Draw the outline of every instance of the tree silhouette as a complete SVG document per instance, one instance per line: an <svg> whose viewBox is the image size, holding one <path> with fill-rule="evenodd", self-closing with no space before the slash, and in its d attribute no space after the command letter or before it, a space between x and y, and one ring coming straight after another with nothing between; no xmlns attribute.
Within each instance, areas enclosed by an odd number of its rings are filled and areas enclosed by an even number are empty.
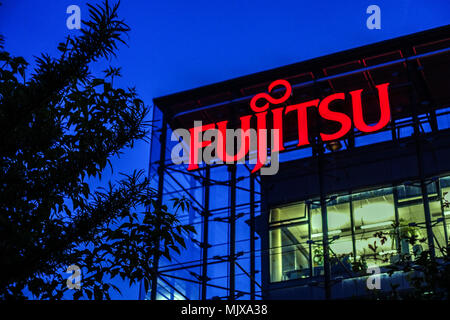
<svg viewBox="0 0 450 320"><path fill-rule="evenodd" d="M0 37L0 163L0 298L24 298L25 288L39 299L60 299L67 290L65 271L69 265L76 264L81 268L83 276L80 290L71 290L75 299L82 297L100 299L109 297L111 289L120 290L109 281L117 277L129 280L130 284L143 280L147 289L152 274L152 260L162 254L170 259L169 251L184 246L184 237L194 229L180 224L176 217L177 211L188 206L184 199L177 199L172 209L160 204L142 171L136 171L105 187L91 190L87 179L99 179L111 158L120 155L124 148L131 147L136 141L147 137L150 123L145 120L149 110L133 88L116 88L113 84L114 78L120 76L120 68L108 68L103 77L95 77L90 70L94 62L114 56L120 43L125 44L124 37L130 29L118 16L118 3L112 6L106 1L101 5L89 6L89 20L85 21L78 37L69 37L58 46L59 56L54 58L44 54L36 60L37 66L30 78L26 79L27 62L21 57L14 57L4 50L4 38Z"/></svg>

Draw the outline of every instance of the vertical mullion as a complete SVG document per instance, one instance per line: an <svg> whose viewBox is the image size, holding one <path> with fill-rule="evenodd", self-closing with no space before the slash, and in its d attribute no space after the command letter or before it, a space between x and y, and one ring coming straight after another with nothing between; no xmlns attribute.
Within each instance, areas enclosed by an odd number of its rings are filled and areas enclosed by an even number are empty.
<svg viewBox="0 0 450 320"><path fill-rule="evenodd" d="M400 230L399 227L399 222L398 203L398 190L397 186L394 186L393 193L394 200L395 224L396 225L398 230ZM395 232L396 238L396 248L398 253L400 254L401 250L401 246L399 233L397 232Z"/></svg>
<svg viewBox="0 0 450 320"><path fill-rule="evenodd" d="M440 178L439 178L436 183L437 190L439 197L441 209L441 215L443 219L443 224L445 241L445 245L447 248L448 244L448 236L446 222L444 210L443 195L440 182Z"/></svg>
<svg viewBox="0 0 450 320"><path fill-rule="evenodd" d="M324 278L325 296L326 300L331 299L331 279L329 259L329 253L328 230L327 212L326 195L324 189L324 184L323 151L323 144L321 141L317 141L318 146L318 157L317 161L318 163L318 167L320 196L320 200L322 223L322 233L323 237L322 241L323 247L323 254L324 258L323 262L324 270Z"/></svg>
<svg viewBox="0 0 450 320"><path fill-rule="evenodd" d="M350 192L349 202L350 206L350 213L351 231L352 241L353 259L355 263L357 254L356 245L355 226L354 219L353 200L352 193Z"/></svg>
<svg viewBox="0 0 450 320"><path fill-rule="evenodd" d="M423 148L421 140L420 127L420 121L418 115L418 99L417 94L416 67L411 61L407 61L407 66L408 78L412 84L412 88L410 95L412 106L412 113L414 133L414 137L416 149L416 153L419 177L424 209L426 227L430 256L434 259L435 255L434 236L431 224L431 217L427 187L425 180L423 157Z"/></svg>
<svg viewBox="0 0 450 320"><path fill-rule="evenodd" d="M156 205L159 209L162 205L163 192L164 184L165 150L167 130L167 123L165 115L163 113L162 124L162 129L160 139L160 157L158 169L158 196L156 201ZM153 272L151 284L151 300L156 300L158 273L159 259L159 255L158 253L160 242L159 238L158 238L155 245L157 249L154 255L153 266L152 265ZM155 229L159 229L159 226L155 224Z"/></svg>
<svg viewBox="0 0 450 320"><path fill-rule="evenodd" d="M205 178L203 179L204 195L204 202L203 209L204 207L203 216L203 230L202 253L202 270L201 299L206 301L207 282L208 278L207 275L208 257L209 235L209 210L210 188L210 167L206 165L205 172Z"/></svg>
<svg viewBox="0 0 450 320"><path fill-rule="evenodd" d="M229 255L229 264L230 268L229 275L229 300L235 300L235 262L236 256L235 251L236 218L236 165L234 164L229 166L230 174L230 211L229 218L230 242L229 246L230 250Z"/></svg>
<svg viewBox="0 0 450 320"><path fill-rule="evenodd" d="M313 277L313 269L312 250L312 242L310 241L308 241L309 251L309 261L310 273L310 277ZM311 219L310 208L311 204L309 202L304 205L307 206L307 211L308 217L307 215L308 221L308 239L311 239Z"/></svg>
<svg viewBox="0 0 450 320"><path fill-rule="evenodd" d="M255 300L255 280L256 282L255 275L256 275L255 268L255 186L254 175L250 175L250 233L250 271L251 279L250 296L250 300Z"/></svg>

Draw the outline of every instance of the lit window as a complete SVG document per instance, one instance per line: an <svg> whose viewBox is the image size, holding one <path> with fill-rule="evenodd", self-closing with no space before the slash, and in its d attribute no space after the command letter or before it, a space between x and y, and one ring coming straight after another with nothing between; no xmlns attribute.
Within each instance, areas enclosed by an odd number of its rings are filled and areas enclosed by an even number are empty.
<svg viewBox="0 0 450 320"><path fill-rule="evenodd" d="M308 277L310 276L310 249L307 241L309 237L309 232L306 208L305 203L301 203L272 209L270 216L271 227L270 234L270 260L271 282L276 282L289 280Z"/></svg>
<svg viewBox="0 0 450 320"><path fill-rule="evenodd" d="M341 196L327 203L328 233L330 264L330 269L332 277L339 276L347 276L352 273L353 247L351 223L350 202L350 196Z"/></svg>
<svg viewBox="0 0 450 320"><path fill-rule="evenodd" d="M450 228L450 177L444 177L439 180L440 190L440 196L439 201L434 201L432 205L430 204L432 216L432 223L436 225L433 228L433 232L435 236L436 256L442 256L443 248L447 247L449 242Z"/></svg>
<svg viewBox="0 0 450 320"><path fill-rule="evenodd" d="M383 188L346 195L331 197L326 201L327 211L330 271L332 277L354 275L351 263L358 262L358 266L385 266L396 262L405 257L413 259L418 257L424 250L428 250L428 245L422 193L420 183L410 183L392 188ZM324 275L324 262L322 216L321 206L318 200L310 200L305 202L288 205L272 209L270 213L270 259L271 281L276 282ZM447 246L450 229L450 177L428 182L427 189L437 257L441 256L441 249Z"/></svg>
<svg viewBox="0 0 450 320"><path fill-rule="evenodd" d="M382 189L358 193L353 195L353 214L355 233L356 261L365 261L368 267L375 265L380 266L389 264L392 258L397 252L395 242L395 235L393 231L393 225L395 221L395 209L393 197L392 188L384 188Z"/></svg>
<svg viewBox="0 0 450 320"><path fill-rule="evenodd" d="M427 233L425 223L425 218L422 194L420 184L418 181L417 183L409 183L406 185L397 186L398 200L398 221L399 225L398 232L399 249L401 254L417 258L423 250L428 250L427 239ZM428 192L430 196L436 196L435 191L429 188ZM431 200L430 203L430 209L436 205Z"/></svg>

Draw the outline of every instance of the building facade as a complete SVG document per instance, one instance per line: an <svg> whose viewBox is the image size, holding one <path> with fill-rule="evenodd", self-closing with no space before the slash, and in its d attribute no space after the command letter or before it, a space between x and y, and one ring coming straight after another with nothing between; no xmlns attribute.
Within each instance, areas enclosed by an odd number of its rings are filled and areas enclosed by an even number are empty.
<svg viewBox="0 0 450 320"><path fill-rule="evenodd" d="M381 272L381 287L388 289L394 280L403 289L409 288L408 280L400 272L388 277L386 273L390 266L406 256L414 259L427 249L437 258L441 257L449 241L450 219L450 27L446 26L215 84L154 99L153 129L149 171L153 188L158 191L160 203L169 205L172 198L187 197L192 203L188 211L179 215L180 222L195 226L197 233L185 239L188 247L169 261L160 258L157 264L158 276L152 280L152 289L146 294L149 299L329 299L363 297L369 294L367 285L368 269L375 267ZM174 131L179 128L192 129L197 121L208 124L226 121L229 128L240 128L243 116L252 115L250 126L257 128L260 124L250 108L254 97L269 90L275 103L271 103L264 116L268 130L280 125L282 136L277 175L261 175L259 171L252 173L254 164L201 164L192 170L186 163L174 164L172 155L174 148L180 141ZM291 91L281 99L282 92L271 91L270 84L281 78L290 84ZM382 94L380 87L386 83L389 112L387 120L383 125ZM300 109L307 101L317 103L316 107ZM358 263L367 270L356 272L353 266ZM327 107L322 108L322 101L328 101ZM361 104L355 108L359 96Z"/></svg>

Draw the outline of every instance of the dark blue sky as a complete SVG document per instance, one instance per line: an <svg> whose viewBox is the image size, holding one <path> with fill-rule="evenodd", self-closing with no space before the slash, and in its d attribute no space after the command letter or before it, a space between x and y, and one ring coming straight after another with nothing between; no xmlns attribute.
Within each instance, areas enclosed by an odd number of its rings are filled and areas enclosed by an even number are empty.
<svg viewBox="0 0 450 320"><path fill-rule="evenodd" d="M122 0L120 14L132 29L129 35L129 47L121 47L117 58L111 61L112 65L122 67L124 76L120 84L124 86L135 85L139 93L148 105L154 97L192 88L264 70L355 47L444 25L450 24L450 0L344 1L310 1L296 0L260 1L237 0L215 1L211 0L187 1ZM56 55L56 46L68 34L77 34L77 30L67 30L66 25L66 8L72 4L80 5L82 19L88 19L86 1L72 0L0 0L3 4L0 8L0 34L4 34L6 51L25 57L32 64L33 57L43 52ZM149 145L140 142L133 150L127 150L121 159L113 162L118 171L129 171L134 168L147 168ZM373 3L381 8L381 30L369 30L366 26L366 8ZM124 291L124 298L137 299L137 289Z"/></svg>

